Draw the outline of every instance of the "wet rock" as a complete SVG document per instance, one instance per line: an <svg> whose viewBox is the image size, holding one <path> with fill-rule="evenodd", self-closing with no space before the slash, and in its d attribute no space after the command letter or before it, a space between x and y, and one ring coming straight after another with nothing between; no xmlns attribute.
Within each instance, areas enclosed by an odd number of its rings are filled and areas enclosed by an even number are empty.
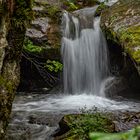
<svg viewBox="0 0 140 140"><path fill-rule="evenodd" d="M112 6L104 11L101 16L101 27L106 36L108 43L110 53L110 57L111 65L113 64L114 66L118 65L117 68L119 68L118 72L126 78L129 84L129 86L135 90L135 92L139 93L140 89L140 70L139 72L140 66L140 39L139 41L140 35L140 25L139 27L140 19L140 10L138 5L140 5L140 1L138 0L134 0L122 1L120 0ZM118 62L116 63L113 62Z"/></svg>
<svg viewBox="0 0 140 140"><path fill-rule="evenodd" d="M58 123L62 116L63 115L58 115L54 116L49 114L49 115L46 113L38 113L40 112L37 113L30 116L29 117L29 121L27 121L31 124L46 125L50 127L51 127Z"/></svg>
<svg viewBox="0 0 140 140"><path fill-rule="evenodd" d="M59 18L61 18L60 2L58 1L54 4L53 5L51 1L41 0L43 1L37 1L37 0L34 2L35 4L33 8L35 18L32 22L32 23L28 30L27 28L26 37L29 38L35 45L42 46L48 48L48 47L55 48L57 47L60 48L61 39L60 38L60 23L58 22Z"/></svg>
<svg viewBox="0 0 140 140"><path fill-rule="evenodd" d="M118 112L120 113L114 115L116 115L116 120L114 121L115 125L115 128L116 132L120 132L129 130L133 128L135 128L135 127L140 125L140 112L123 112L125 113Z"/></svg>
<svg viewBox="0 0 140 140"><path fill-rule="evenodd" d="M45 17L47 18L38 18L32 22L32 26L34 26L34 27L39 29L40 31L41 29L41 32L45 33L48 27L49 18Z"/></svg>
<svg viewBox="0 0 140 140"><path fill-rule="evenodd" d="M90 114L84 116L83 114L67 115L63 117L59 124L60 128L60 130L55 136L55 140L69 140L69 139L74 140L78 140L82 139L79 137L82 136L82 138L88 139L88 137L85 137L86 133L88 134L90 132L85 130L89 127L90 131L91 132L103 132L105 128L107 131L104 132L125 132L140 125L140 113L138 112L115 112L113 113L104 115L109 118L104 120L101 120L102 116L101 116ZM101 131L101 130L97 120L93 124L91 120L96 118L97 117L99 121L100 119L100 124L102 128L103 131ZM93 125L91 126L95 129L90 128L88 124ZM102 125L103 122L104 124L107 120L107 123ZM84 125L86 125L87 128L83 128L85 127ZM82 128L84 130L82 132ZM83 132L84 131L84 134L83 136ZM90 118L87 117L90 116ZM82 125L80 124L83 123ZM95 128L93 127L96 126Z"/></svg>
<svg viewBox="0 0 140 140"><path fill-rule="evenodd" d="M106 97L113 99L118 99L118 100L122 98L131 99L140 100L139 93L139 91L132 90L134 89L130 87L129 84L128 79L124 78L125 77L117 76L119 77L115 77L109 78L107 82L106 83L105 89Z"/></svg>
<svg viewBox="0 0 140 140"><path fill-rule="evenodd" d="M140 39L139 41L140 35L140 25L139 27L140 19L140 8L139 10L140 1L138 0L133 0L123 1L121 0L119 1L104 12L102 14L101 21L101 25L102 29L106 35L108 40L110 40L118 44L118 46L121 46L124 52L124 53L128 54L133 61L134 65L136 68L139 74L140 74Z"/></svg>
<svg viewBox="0 0 140 140"><path fill-rule="evenodd" d="M47 41L47 36L40 31L36 29L27 29L26 33L26 37L27 35L29 39L30 38L35 44L38 44L42 45L46 43Z"/></svg>

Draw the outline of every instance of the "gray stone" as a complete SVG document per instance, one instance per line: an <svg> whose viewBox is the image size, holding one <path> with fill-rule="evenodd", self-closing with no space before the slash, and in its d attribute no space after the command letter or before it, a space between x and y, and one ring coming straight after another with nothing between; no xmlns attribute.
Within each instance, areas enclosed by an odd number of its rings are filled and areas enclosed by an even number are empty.
<svg viewBox="0 0 140 140"><path fill-rule="evenodd" d="M46 33L47 30L49 26L48 21L49 23L49 18L45 17L44 18L42 17L43 18L38 18L33 21L32 20L32 25L36 28L40 29L42 33Z"/></svg>

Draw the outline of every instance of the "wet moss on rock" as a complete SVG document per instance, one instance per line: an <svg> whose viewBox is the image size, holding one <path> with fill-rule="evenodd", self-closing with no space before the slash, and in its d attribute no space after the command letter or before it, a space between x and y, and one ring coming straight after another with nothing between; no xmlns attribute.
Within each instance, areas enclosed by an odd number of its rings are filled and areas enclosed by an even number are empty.
<svg viewBox="0 0 140 140"><path fill-rule="evenodd" d="M138 0L129 0L123 1L125 0L119 0L119 1L108 9L104 10L106 11L102 13L101 20L101 27L103 31L106 35L107 39L112 41L119 45L117 46L122 46L122 48L124 51L126 53L131 57L135 64L134 64L136 67L140 75L139 66L140 68L140 56L139 52L140 48L140 25L139 27L140 19L140 7L139 9L140 1Z"/></svg>
<svg viewBox="0 0 140 140"><path fill-rule="evenodd" d="M77 114L75 114L67 115L63 117L59 124L60 126L60 130L59 135L62 135L58 137L56 137L56 140L85 140L89 139L89 133L92 132L110 132L110 133L115 131L115 126L113 122L109 119L109 114L102 113L98 112L97 112L93 114L88 113L82 114L75 115Z"/></svg>

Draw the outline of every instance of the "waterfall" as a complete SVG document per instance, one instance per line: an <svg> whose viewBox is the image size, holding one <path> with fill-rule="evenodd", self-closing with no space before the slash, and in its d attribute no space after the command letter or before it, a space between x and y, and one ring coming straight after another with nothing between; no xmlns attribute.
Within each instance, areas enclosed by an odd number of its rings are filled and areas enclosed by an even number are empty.
<svg viewBox="0 0 140 140"><path fill-rule="evenodd" d="M86 8L82 11L75 13L72 15L66 12L64 12L62 20L62 27L63 31L62 44L61 50L62 54L64 68L63 66L63 77L64 89L64 93L77 94L83 93L96 95L103 96L101 92L101 87L103 80L107 77L108 73L108 57L106 41L101 31L100 26L100 18L95 18L95 20L93 15L94 11L95 13L96 7L92 8ZM80 15L76 16L72 16L79 14L80 12Z"/></svg>

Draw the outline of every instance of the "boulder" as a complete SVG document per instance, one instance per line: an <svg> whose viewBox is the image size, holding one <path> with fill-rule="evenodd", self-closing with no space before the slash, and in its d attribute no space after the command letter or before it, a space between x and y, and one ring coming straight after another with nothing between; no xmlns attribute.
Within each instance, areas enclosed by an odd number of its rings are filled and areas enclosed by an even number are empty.
<svg viewBox="0 0 140 140"><path fill-rule="evenodd" d="M95 112L97 113L91 114L88 113L84 114L73 114L65 115L61 120L59 124L60 128L60 131L56 134L55 135L55 140L74 140L89 139L89 132L108 132L113 132L115 131L115 127L114 123L110 120L109 115L107 119L107 114L103 113Z"/></svg>
<svg viewBox="0 0 140 140"><path fill-rule="evenodd" d="M119 1L109 8L104 11L101 16L101 27L107 38L107 40L110 40L115 43L119 45L117 46L121 46L124 56L126 56L128 55L132 61L140 76L140 7L139 9L140 1L138 0L119 0Z"/></svg>

